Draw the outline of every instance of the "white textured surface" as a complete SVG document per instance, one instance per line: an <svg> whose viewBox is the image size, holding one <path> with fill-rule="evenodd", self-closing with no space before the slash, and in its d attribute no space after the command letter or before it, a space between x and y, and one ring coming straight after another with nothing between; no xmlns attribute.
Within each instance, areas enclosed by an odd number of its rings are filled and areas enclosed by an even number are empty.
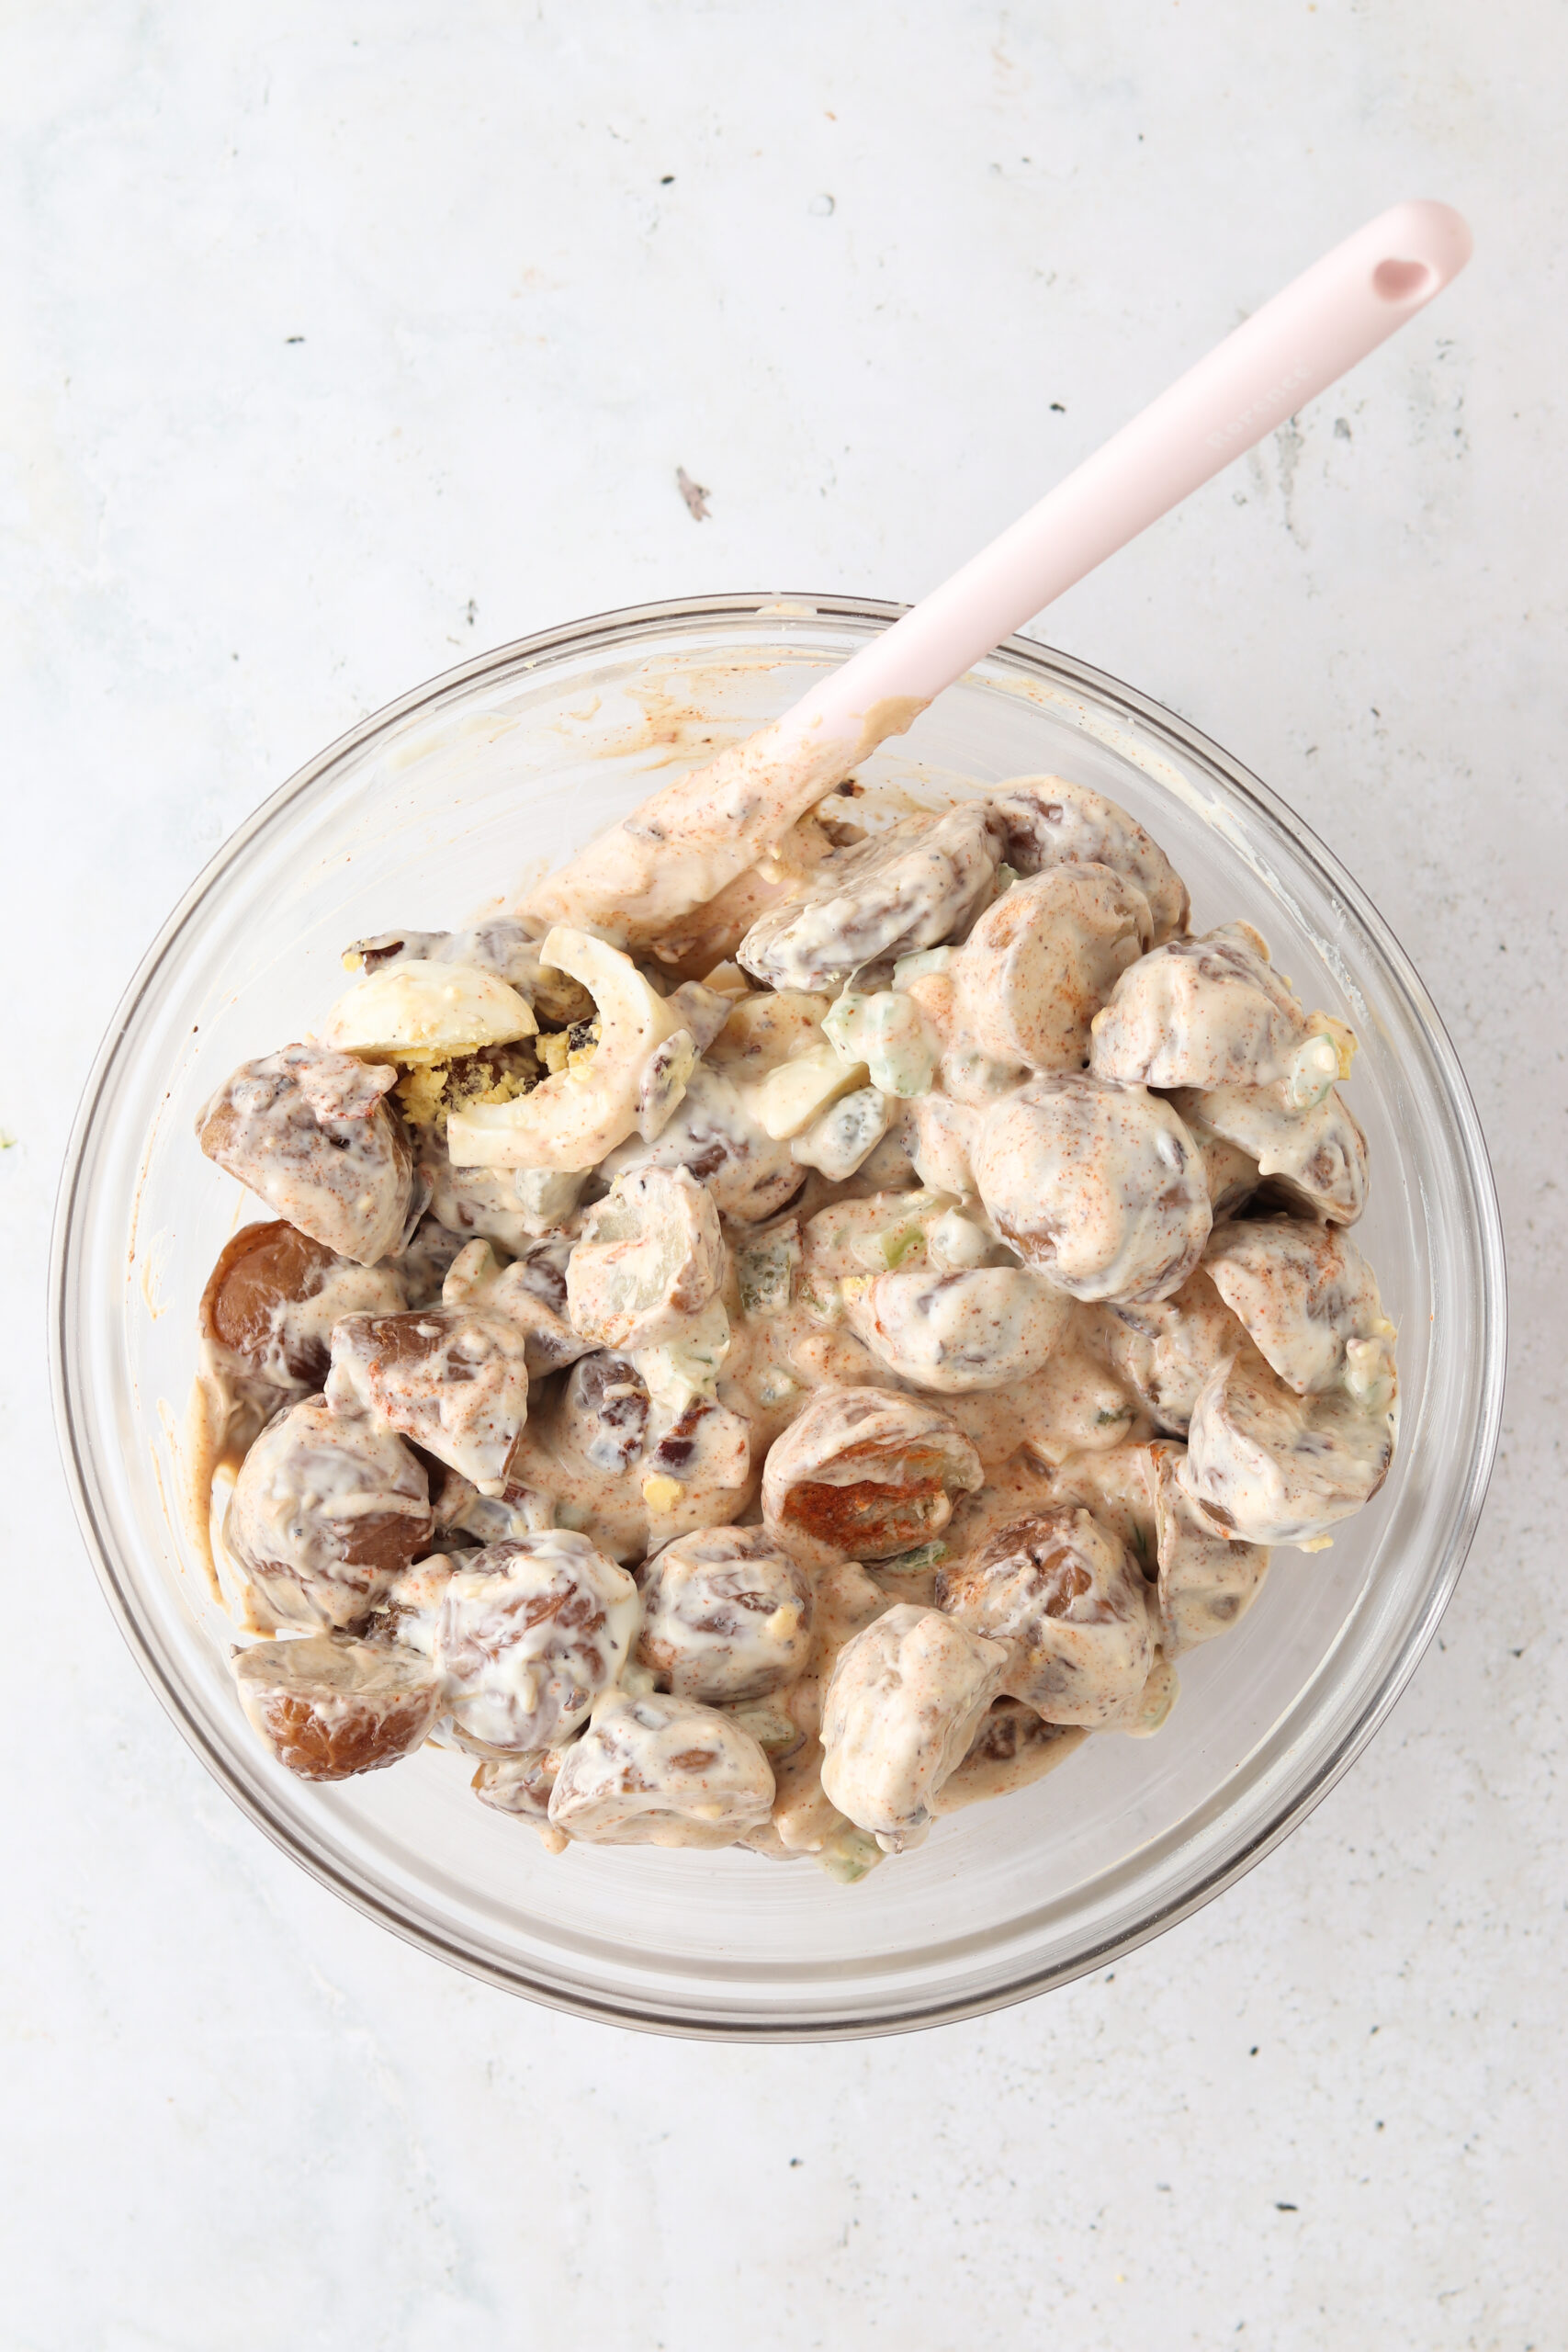
<svg viewBox="0 0 1568 2352"><path fill-rule="evenodd" d="M1495 1145L1516 1280L1514 1385L1493 1502L1443 1635L1375 1747L1284 1849L1210 1909L1107 1974L991 2020L897 2042L804 2052L689 2048L571 2024L470 1984L379 1934L280 1860L213 1789L148 1694L99 1601L56 1473L45 1397L31 1368L8 1384L5 2150L0 2191L6 2352L273 2352L273 2346L512 2348L578 2335L618 2350L1014 2345L1540 2349L1563 2340L1563 1666L1561 1606L1563 1023L1563 273L1554 206L1568 33L1553 0L1179 0L1135 7L609 0L22 0L0 29L5 323L7 819L2 952L24 1004L0 1080L5 1311L35 1361L50 1198L75 1090L124 978L197 865L266 791L357 715L471 650L584 610L721 585L919 593L1322 245L1402 194L1444 195L1473 219L1479 258L1429 318L1051 615L1042 632L1186 712L1297 802L1378 899L1446 1010ZM712 519L694 524L673 487L677 464L712 490Z"/></svg>

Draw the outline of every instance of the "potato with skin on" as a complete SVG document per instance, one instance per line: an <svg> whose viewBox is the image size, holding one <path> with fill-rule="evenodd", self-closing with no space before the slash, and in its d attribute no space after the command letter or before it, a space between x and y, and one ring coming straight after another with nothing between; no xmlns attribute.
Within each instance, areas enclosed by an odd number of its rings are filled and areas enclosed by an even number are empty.
<svg viewBox="0 0 1568 2352"><path fill-rule="evenodd" d="M613 1183L635 1169L684 1169L704 1190L722 1217L747 1225L765 1222L786 1205L806 1181L807 1169L795 1159L790 1139L772 1136L750 1111L730 1068L717 1069L704 1061L694 1069L682 1100L656 1138L650 1143L633 1136L603 1161L600 1173Z"/></svg>
<svg viewBox="0 0 1568 2352"><path fill-rule="evenodd" d="M1180 1090L1170 1098L1201 1156L1214 1224L1244 1212L1259 1189L1260 1178L1257 1160L1195 1115L1190 1106L1203 1098L1195 1090Z"/></svg>
<svg viewBox="0 0 1568 2352"><path fill-rule="evenodd" d="M406 1304L402 1281L394 1266L366 1267L337 1254L281 1219L244 1227L224 1246L205 1287L198 1309L198 1328L212 1347L220 1370L258 1379L286 1393L319 1393L328 1371L332 1326L345 1314L400 1312Z"/></svg>
<svg viewBox="0 0 1568 2352"><path fill-rule="evenodd" d="M1339 1228L1304 1220L1275 1218L1224 1227L1214 1233L1205 1254L1204 1270L1217 1292L1275 1372L1299 1394L1323 1392L1343 1379L1358 1347L1362 1358L1379 1344L1391 1351L1394 1328L1383 1313L1375 1277L1355 1246Z"/></svg>
<svg viewBox="0 0 1568 2352"><path fill-rule="evenodd" d="M567 1750L549 1797L549 1824L574 1839L589 1844L713 1848L730 1845L766 1820L773 1793L773 1775L760 1744L734 1718L698 1702L663 1693L615 1691L598 1702L585 1734Z"/></svg>
<svg viewBox="0 0 1568 2352"><path fill-rule="evenodd" d="M987 1487L956 1512L944 1558L950 1564L962 1564L1003 1530L1065 1505L1086 1510L1098 1524L1122 1544L1147 1589L1153 1587L1157 1563L1156 1499L1160 1458L1181 1451L1160 1442L1136 1441L1093 1452L1073 1452L1054 1469L1039 1466L1025 1451L988 1474ZM1174 1682L1161 1676L1158 1656L1144 1685L1102 1727L1144 1736L1160 1727L1176 1696ZM933 1563L924 1599L934 1602L941 1563ZM1027 1770L1020 1786L1064 1758L1059 1755ZM1153 1590L1147 1595L1154 1631ZM998 1702L992 1714L1016 1702Z"/></svg>
<svg viewBox="0 0 1568 2352"><path fill-rule="evenodd" d="M1146 899L1137 887L1104 865L1073 864L1055 866L1015 885L987 909L954 956L951 968L956 1021L961 1034L996 1061L1017 1063L1036 1070L1080 1070L1088 1061L1091 1022L1126 970L1150 947L1154 927Z"/></svg>
<svg viewBox="0 0 1568 2352"><path fill-rule="evenodd" d="M512 1755L484 1757L479 1762L469 1784L474 1793L488 1808L525 1822L535 1830L548 1853L563 1853L570 1841L566 1834L555 1828L548 1819L549 1800L566 1749L536 1749Z"/></svg>
<svg viewBox="0 0 1568 2352"><path fill-rule="evenodd" d="M390 1766L423 1745L441 1712L441 1685L421 1661L368 1643L321 1634L300 1639L261 1642L235 1655L232 1667L243 1712L278 1762L307 1781L334 1781Z"/></svg>
<svg viewBox="0 0 1568 2352"><path fill-rule="evenodd" d="M1220 1296L1205 1266L1200 1266L1175 1294L1165 1299L1138 1306L1119 1306L1106 1311L1097 1340L1116 1374L1128 1383L1157 1428L1167 1434L1185 1439L1198 1397L1217 1366L1233 1352L1244 1333L1240 1322Z"/></svg>
<svg viewBox="0 0 1568 2352"><path fill-rule="evenodd" d="M1173 1104L1210 1159L1212 1138L1247 1158L1261 1180L1296 1213L1344 1227L1357 1223L1365 1209L1368 1188L1368 1148L1365 1135L1335 1085L1320 1100L1303 1107L1294 1102L1287 1081L1271 1086L1235 1085L1177 1090ZM1216 1222L1223 1211L1215 1197Z"/></svg>
<svg viewBox="0 0 1568 2352"><path fill-rule="evenodd" d="M440 1304L446 1276L465 1245L461 1235L451 1231L429 1212L420 1221L404 1249L393 1259L383 1262L383 1269L395 1273L403 1296L395 1301L360 1303L365 1311L392 1312L400 1307L414 1308Z"/></svg>
<svg viewBox="0 0 1568 2352"><path fill-rule="evenodd" d="M805 882L798 896L766 910L741 941L736 958L745 969L776 989L816 989L838 985L857 967L935 945L964 927L990 892L1002 852L1003 828L992 809L983 801L965 801L938 817L913 814L883 832L829 854Z"/></svg>
<svg viewBox="0 0 1568 2352"><path fill-rule="evenodd" d="M513 1254L520 1254L547 1230L568 1230L588 1173L454 1167L446 1136L426 1128L418 1136L418 1170L431 1187L431 1214L465 1242L480 1237ZM536 1179L532 1206L525 1200L522 1185Z"/></svg>
<svg viewBox="0 0 1568 2352"><path fill-rule="evenodd" d="M1059 1465L1051 1480L1047 1498L1050 1507L1066 1505L1083 1509L1124 1546L1146 1584L1153 1585L1157 1570L1156 1501L1162 1460L1179 1457L1180 1449L1165 1440L1127 1442L1103 1452L1074 1453Z"/></svg>
<svg viewBox="0 0 1568 2352"><path fill-rule="evenodd" d="M854 1825L874 1836L885 1851L897 1852L923 1838L939 1791L963 1760L1000 1684L1008 1663L1007 1647L932 1610L897 1603L848 1642L837 1658L822 1703L823 1792Z"/></svg>
<svg viewBox="0 0 1568 2352"><path fill-rule="evenodd" d="M504 1487L508 1460L527 1417L528 1377L524 1330L509 1317L470 1304L425 1308L389 1317L350 1316L338 1322L332 1338L332 1368L325 1389L329 1404L340 1414L369 1413L412 1440L488 1494L498 1495Z"/></svg>
<svg viewBox="0 0 1568 2352"><path fill-rule="evenodd" d="M1182 1449L1160 1446L1157 1452L1156 1502L1157 1556L1157 1611L1162 1653L1169 1660L1232 1628L1248 1610L1261 1587L1270 1560L1267 1546L1218 1536L1195 1507L1181 1483Z"/></svg>
<svg viewBox="0 0 1568 2352"><path fill-rule="evenodd" d="M941 1268L928 1264L881 1275L846 1304L847 1319L883 1365L896 1376L940 1394L993 1390L1038 1372L1053 1353L1066 1327L1072 1305L1064 1294L1024 1267Z"/></svg>
<svg viewBox="0 0 1568 2352"><path fill-rule="evenodd" d="M560 1383L547 1386L507 1465L513 1482L549 1497L570 1524L591 1533L597 1546L619 1561L641 1559L648 1545L648 1512L640 1492L641 1461L649 1442L653 1409L646 1381L630 1359L607 1351L592 1351L571 1366Z"/></svg>
<svg viewBox="0 0 1568 2352"><path fill-rule="evenodd" d="M1159 1299L1178 1290L1198 1262L1211 1229L1212 1215L1201 1156L1170 1106L1140 1086L1064 1073L1041 1075L986 1114L975 1144L972 1161L981 1201L993 1230L1049 1282L1086 1302Z"/></svg>
<svg viewBox="0 0 1568 2352"><path fill-rule="evenodd" d="M528 1253L503 1266L490 1241L478 1239L466 1245L450 1265L442 1285L441 1304L450 1310L473 1306L514 1323L523 1335L525 1363L530 1380L542 1379L570 1365L589 1351L592 1343L574 1330L562 1313L566 1303L566 1244L529 1243Z"/></svg>
<svg viewBox="0 0 1568 2352"><path fill-rule="evenodd" d="M279 1216L331 1251L367 1267L399 1250L421 1204L415 1186L412 1148L400 1120L384 1099L398 1076L394 1068L374 1068L313 1044L295 1044L240 1067L210 1100L197 1123L202 1152L263 1199Z"/></svg>
<svg viewBox="0 0 1568 2352"><path fill-rule="evenodd" d="M808 1566L852 1557L874 1561L939 1536L951 1516L954 1497L979 1487L983 1475L976 1450L943 1414L922 1400L867 1386L827 1390L816 1396L770 1450L762 1476L763 1523Z"/></svg>
<svg viewBox="0 0 1568 2352"><path fill-rule="evenodd" d="M803 1672L811 1648L812 1595L809 1578L784 1548L761 1528L721 1527L692 1532L676 1538L651 1557L638 1576L644 1618L635 1648L636 1659L677 1696L714 1704L762 1698L785 1687Z"/></svg>
<svg viewBox="0 0 1568 2352"><path fill-rule="evenodd" d="M823 1753L820 1737L823 1700L837 1658L848 1642L893 1605L895 1600L855 1562L832 1564L818 1571L813 1580L813 1630L806 1668L795 1681L766 1702L796 1727L798 1740L784 1742L769 1758L775 1774L775 1792L765 1849L790 1855L830 1856L843 1850L844 1834L853 1827L824 1792L820 1776Z"/></svg>
<svg viewBox="0 0 1568 2352"><path fill-rule="evenodd" d="M1123 1544L1085 1510L1061 1505L1001 1530L974 1554L938 1571L937 1605L957 1622L1006 1645L1007 1657L998 1688L1033 1707L1048 1721L1094 1729L1111 1725L1126 1703L1142 1692L1155 1660L1144 1580Z"/></svg>
<svg viewBox="0 0 1568 2352"><path fill-rule="evenodd" d="M1018 1268L1015 1254L990 1232L977 1211L965 1215L946 1193L916 1189L840 1192L807 1221L802 1235L798 1299L809 1314L831 1324L847 1316L859 1335L870 1342L877 1327L876 1305L886 1300L888 1318L898 1314L898 1291L886 1288L888 1277L912 1278L921 1293L942 1277L981 1272L1006 1272L1021 1283L1008 1307L1007 1322L1026 1330L1032 1318L1028 1294L1040 1286ZM951 1315L953 1301L938 1313L955 1357L962 1351L960 1325L979 1317ZM942 1340L912 1341L914 1354L941 1363L945 1351ZM1000 1315L1010 1295L1004 1287L976 1294ZM970 1385L961 1368L953 1386ZM1066 1306L1057 1292L1050 1299Z"/></svg>
<svg viewBox="0 0 1568 2352"><path fill-rule="evenodd" d="M1348 1034L1324 1014L1308 1015L1290 986L1272 967L1267 943L1252 925L1238 921L1199 937L1170 940L1130 967L1092 1023L1090 1066L1097 1077L1161 1088L1210 1088L1230 1084L1263 1086L1283 1081L1321 1091L1316 1072L1325 1057L1327 1079L1334 1077Z"/></svg>
<svg viewBox="0 0 1568 2352"><path fill-rule="evenodd" d="M241 1465L224 1523L224 1546L249 1583L248 1611L258 1631L297 1626L317 1632L350 1631L363 1623L396 1577L431 1547L434 1530L425 1469L395 1432L368 1418L334 1413L322 1396L311 1396L281 1412L258 1436Z"/></svg>
<svg viewBox="0 0 1568 2352"><path fill-rule="evenodd" d="M606 1197L589 1210L567 1266L567 1306L571 1327L591 1344L636 1351L675 1340L722 1288L726 1263L725 1245L715 1204L685 1170L647 1167L618 1176Z"/></svg>
<svg viewBox="0 0 1568 2352"><path fill-rule="evenodd" d="M991 790L987 797L1005 826L1005 859L1020 874L1028 877L1063 865L1100 865L1126 878L1142 892L1151 911L1154 945L1187 930L1190 914L1188 890L1161 847L1121 806L1085 786L1053 775L1017 778Z"/></svg>
<svg viewBox="0 0 1568 2352"><path fill-rule="evenodd" d="M431 1661L441 1677L454 1729L488 1748L518 1751L561 1747L586 1723L592 1703L617 1679L628 1657L641 1612L633 1579L578 1532L558 1529L513 1538L459 1556L439 1589L431 1639Z"/></svg>
<svg viewBox="0 0 1568 2352"><path fill-rule="evenodd" d="M1001 1531L1052 1508L1057 1499L1053 1471L1040 1463L1026 1445L1021 1445L1001 1461L988 1465L984 1486L960 1501L940 1544L931 1546L932 1556L923 1591L900 1590L899 1598L919 1599L927 1605L936 1605L937 1571L974 1555Z"/></svg>
<svg viewBox="0 0 1568 2352"><path fill-rule="evenodd" d="M1289 1387L1244 1334L1235 1353L1217 1366L1194 1407L1180 1483L1205 1520L1221 1532L1259 1545L1311 1544L1371 1499L1382 1484L1393 1458L1395 1400L1391 1362L1364 1401L1344 1386L1305 1396Z"/></svg>

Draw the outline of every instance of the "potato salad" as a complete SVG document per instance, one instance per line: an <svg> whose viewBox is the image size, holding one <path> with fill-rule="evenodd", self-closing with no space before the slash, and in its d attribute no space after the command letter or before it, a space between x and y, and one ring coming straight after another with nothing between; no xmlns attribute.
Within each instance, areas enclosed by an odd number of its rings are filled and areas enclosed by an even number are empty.
<svg viewBox="0 0 1568 2352"><path fill-rule="evenodd" d="M854 1882L959 1809L1030 1785L1094 1736L1157 1734L1177 1700L1182 1656L1235 1625L1258 1595L1275 1546L1318 1550L1386 1478L1396 1436L1395 1333L1351 1233L1367 1202L1366 1139L1343 1093L1356 1043L1340 1021L1305 1007L1246 920L1194 933L1186 886L1143 827L1084 785L1036 775L911 813L842 781L806 810L742 779L716 808L673 786L538 887L506 921L358 939L315 1031L238 1068L201 1114L199 1148L262 1204L220 1252L201 1297L194 1427L222 1588L248 1638L232 1657L239 1705L281 1767L317 1782L390 1768L431 1742L471 1759L473 1796L562 1852L571 1845L739 1848Z"/></svg>

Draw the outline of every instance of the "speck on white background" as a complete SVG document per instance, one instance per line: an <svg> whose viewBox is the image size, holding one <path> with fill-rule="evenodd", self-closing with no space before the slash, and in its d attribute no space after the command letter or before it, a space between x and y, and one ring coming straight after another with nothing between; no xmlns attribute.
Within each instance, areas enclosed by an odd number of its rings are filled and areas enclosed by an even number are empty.
<svg viewBox="0 0 1568 2352"><path fill-rule="evenodd" d="M1005 2347L1545 2352L1565 2341L1563 1744L1564 531L1562 112L1568 28L1555 0L15 0L0 20L5 1052L0 1076L6 1472L0 2337L6 2352L501 2352L579 2341L613 2352ZM1048 615L1039 631L1189 715L1287 795L1363 880L1423 970L1460 1046L1495 1151L1515 1283L1512 1390L1493 1500L1444 1631L1376 1746L1300 1832L1230 1894L1109 1973L992 2019L901 2041L813 2051L704 2049L570 2023L468 1983L379 1933L282 1860L210 1785L145 1690L99 1600L57 1472L40 1367L44 1237L73 1097L121 985L171 904L219 842L304 758L369 708L473 651L567 616L670 594L752 586L918 594L1324 246L1389 201L1438 194L1473 220L1477 260L1427 318Z"/></svg>

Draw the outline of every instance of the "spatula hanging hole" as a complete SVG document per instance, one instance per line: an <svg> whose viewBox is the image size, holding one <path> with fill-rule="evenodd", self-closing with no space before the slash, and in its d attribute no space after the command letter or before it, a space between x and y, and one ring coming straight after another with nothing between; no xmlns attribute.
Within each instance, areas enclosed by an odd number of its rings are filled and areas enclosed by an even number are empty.
<svg viewBox="0 0 1568 2352"><path fill-rule="evenodd" d="M1421 261L1390 258L1382 262L1373 273L1372 288L1379 298L1390 302L1405 302L1426 293L1431 287L1436 274L1429 265Z"/></svg>

